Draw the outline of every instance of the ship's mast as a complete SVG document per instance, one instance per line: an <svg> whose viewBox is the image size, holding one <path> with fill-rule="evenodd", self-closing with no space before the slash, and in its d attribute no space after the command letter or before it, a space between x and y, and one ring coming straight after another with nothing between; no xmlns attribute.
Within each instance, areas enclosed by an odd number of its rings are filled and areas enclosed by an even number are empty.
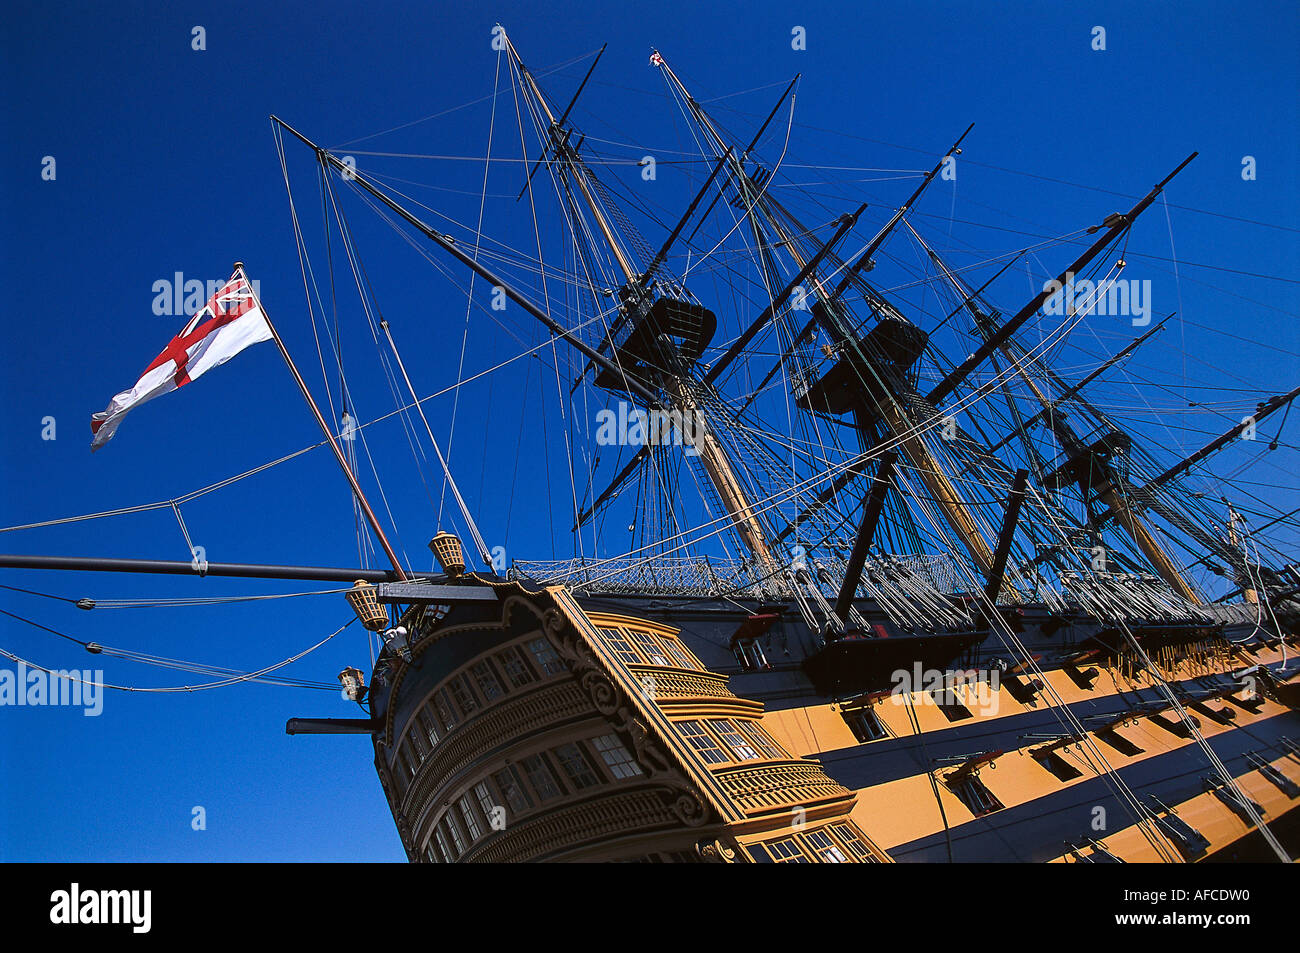
<svg viewBox="0 0 1300 953"><path fill-rule="evenodd" d="M1020 349L1013 350L1014 338L1006 337L996 347L1042 406L1041 414L1067 454L1072 457L1085 456L1088 460L1088 473L1101 472L1102 478L1093 491L1097 499L1113 511L1117 520L1142 551L1160 576L1177 592L1191 603L1199 604L1199 598L1121 490L1113 465L1099 454L1092 452L1078 436L1062 414L1055 412L1056 404L1042 389L1029 371L1029 365L1040 366L1039 358ZM987 341L994 332L994 318L977 305L973 294L909 224L908 228L949 282L963 298L974 319L978 333Z"/></svg>
<svg viewBox="0 0 1300 953"><path fill-rule="evenodd" d="M990 572L994 562L994 553L970 514L970 509L924 443L919 428L896 399L889 395L876 403L882 419L899 444L916 474L982 572ZM731 163L732 176L748 210L759 209L780 239L780 244L801 270L808 263L793 234L771 210L765 196L755 189L744 167L747 150L739 156L732 153ZM659 65L689 107L718 155L729 149L723 137L708 115L693 98L668 64L659 56ZM937 165L918 189L876 238L854 267L860 270L870 259L870 255L938 172ZM824 312L832 326L828 329L837 343L857 347L854 337L841 327L832 309L828 307ZM808 277L820 301L829 303L836 299L843 286L830 293L815 272ZM958 151L959 138L947 155Z"/></svg>
<svg viewBox="0 0 1300 953"><path fill-rule="evenodd" d="M1129 230L1136 219L1155 199L1163 189L1197 154L1193 153L1160 182L1125 214L1111 215L1099 228L1106 230L1055 282L1049 284L1008 321L1000 327L994 327L991 320L982 332L986 342L949 374L926 397L935 406L955 391L972 371L995 352L1008 353L1004 350L1016 331L1040 309L1052 293L1051 287L1061 288L1084 270L1094 258ZM1190 602L1199 603L1199 598L1138 516L1128 499L1120 490L1108 463L1091 447L1083 447L1083 467L1093 472L1104 466L1106 476L1094 486L1097 498L1108 505L1111 512L1143 551L1152 565L1171 587ZM1031 380L1030 386L1044 403L1044 410L1050 407ZM1013 365L1024 376L1022 362L1013 359ZM1059 419L1049 413L1049 421Z"/></svg>
<svg viewBox="0 0 1300 953"><path fill-rule="evenodd" d="M894 394L885 387L883 395L877 394L874 408L897 439L921 480L978 565L987 573L994 558L991 550L969 514L968 507L917 433L917 428ZM1094 489L1097 497L1130 535L1160 575L1177 592L1195 604L1199 599L1120 489L1108 464L1106 479ZM998 351L1008 358L1041 402L1054 427L1068 430L1050 410L1051 404L1011 354L1010 338L1018 327L1040 308L1047 295L1044 291L1001 328L981 326L986 343L943 380L925 399L934 408L980 363ZM1103 227L1105 232L1070 268L1067 274L1078 272L1133 223L1178 172L1195 157L1193 153L1126 214L1109 217ZM831 306L860 269L871 266L871 253L878 248L942 166L940 162L849 269L830 296L815 275L812 281L822 302ZM760 206L792 258L802 265L803 259L793 235L771 211L763 194L755 194L743 166L748 151L731 160L734 178L748 207ZM654 59L685 101L717 152L726 146L721 133L659 54ZM836 343L859 350L856 337L840 326L838 308L827 306L814 311ZM1078 446L1078 439L1058 431L1066 446ZM959 152L960 138L947 155Z"/></svg>
<svg viewBox="0 0 1300 953"><path fill-rule="evenodd" d="M764 528L728 456L701 410L696 391L697 384L691 377L687 364L668 337L661 335L658 341L669 366L665 367L659 381L674 408L694 424L695 446L706 474L716 490L731 521L742 540L758 562L763 573L773 572L778 565L769 548ZM611 225L608 215L591 188L588 170L570 139L569 131L555 116L536 81L523 62L510 39L506 37L506 47L525 87L546 117L551 148L582 196L600 233L625 279L625 286L640 289L641 280Z"/></svg>
<svg viewBox="0 0 1300 953"><path fill-rule="evenodd" d="M571 177L583 196L598 227L626 280L631 280L636 274L623 248L617 239L604 211L592 192L579 156L574 147L569 144L567 131L556 118L540 88L531 73L523 63L509 37L505 36L506 49L533 99L544 113L548 122L547 132L557 156L572 172Z"/></svg>
<svg viewBox="0 0 1300 953"><path fill-rule="evenodd" d="M1216 540L1157 500L1154 495L1160 486L1180 476L1210 455L1217 452L1242 435L1249 421L1256 425L1275 411L1287 406L1300 395L1300 386L1284 395L1278 395L1260 403L1251 417L1222 434L1196 452L1187 456L1131 493L1133 497L1146 500L1149 506L1174 525L1186 532L1209 550L1215 552L1244 574L1247 564L1243 560L1242 554ZM1120 517L1120 513L1112 508L1097 515L1091 524L1100 528L1110 519ZM1261 566L1258 570L1266 580L1274 575L1273 571Z"/></svg>

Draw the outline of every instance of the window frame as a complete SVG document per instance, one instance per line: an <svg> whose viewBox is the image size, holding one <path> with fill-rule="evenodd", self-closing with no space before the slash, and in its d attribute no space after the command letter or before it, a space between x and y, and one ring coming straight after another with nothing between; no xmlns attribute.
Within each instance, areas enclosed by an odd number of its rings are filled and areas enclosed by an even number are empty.
<svg viewBox="0 0 1300 953"><path fill-rule="evenodd" d="M1030 752L1032 759L1056 778L1063 782L1068 782L1083 776L1084 772L1079 768L1061 756L1056 750L1037 753Z"/></svg>
<svg viewBox="0 0 1300 953"><path fill-rule="evenodd" d="M469 846L464 837L464 833L460 828L452 810L450 806L445 812L439 823L445 826L458 859L464 855Z"/></svg>
<svg viewBox="0 0 1300 953"><path fill-rule="evenodd" d="M520 758L518 762L523 770L523 775L526 782L532 790L533 796L539 805L565 796L566 792L547 756L546 751L540 751L533 754ZM531 760L535 760L542 770L544 779L549 779L556 792L552 795L544 796L534 779L534 772L530 770L526 763Z"/></svg>
<svg viewBox="0 0 1300 953"><path fill-rule="evenodd" d="M744 673L770 671L773 667L759 643L761 636L751 637L752 638L737 639L733 644L733 654L737 659Z"/></svg>
<svg viewBox="0 0 1300 953"><path fill-rule="evenodd" d="M786 837L774 841L763 842L762 846L773 863L809 863L809 859L795 837ZM788 846L792 853L778 854L776 849Z"/></svg>
<svg viewBox="0 0 1300 953"><path fill-rule="evenodd" d="M477 813L469 791L456 800L456 805L460 812L460 817L464 822L464 828L471 846L483 836L483 826Z"/></svg>
<svg viewBox="0 0 1300 953"><path fill-rule="evenodd" d="M474 683L485 705L490 705L506 695L507 691L501 681L489 657L483 657L469 666L469 672L473 677ZM490 695L484 684L485 678L490 685L495 686L495 694Z"/></svg>
<svg viewBox="0 0 1300 953"><path fill-rule="evenodd" d="M864 704L846 707L841 707L840 714L846 725L860 744L867 744L889 739L893 736L888 727L875 710L875 704ZM854 723L856 719L861 719L861 725L868 728L873 727L879 729L879 734L867 737L871 732L859 730L859 725Z"/></svg>
<svg viewBox="0 0 1300 953"><path fill-rule="evenodd" d="M676 667L699 672L703 667L681 640L675 636L667 635L659 635L659 640L671 659L676 663Z"/></svg>
<svg viewBox="0 0 1300 953"><path fill-rule="evenodd" d="M763 756L769 760L790 760L790 756L783 746L772 737L761 724L751 721L736 720L735 722L749 739L753 747Z"/></svg>
<svg viewBox="0 0 1300 953"><path fill-rule="evenodd" d="M492 818L495 811L500 805L496 803L492 795L490 787L486 778L474 784L471 790L477 798L479 808L487 824L485 834L490 833L495 830L492 824Z"/></svg>
<svg viewBox="0 0 1300 953"><path fill-rule="evenodd" d="M467 679L464 672L460 672L448 679L445 687L448 691L463 719L467 721L481 706L479 701Z"/></svg>
<svg viewBox="0 0 1300 953"><path fill-rule="evenodd" d="M626 632L620 628L612 626L598 626L597 630L609 649L625 664L634 665L647 664Z"/></svg>
<svg viewBox="0 0 1300 953"><path fill-rule="evenodd" d="M424 704L417 710L416 719L418 727L422 730L429 745L430 753L434 750L441 739L441 735L438 729L434 715L430 709L430 701Z"/></svg>
<svg viewBox="0 0 1300 953"><path fill-rule="evenodd" d="M658 639L652 633L639 629L625 627L624 631L634 647L644 658L646 663L661 667L672 667L671 657Z"/></svg>
<svg viewBox="0 0 1300 953"><path fill-rule="evenodd" d="M805 832L803 836L806 845L825 862L832 863L849 863L849 859L832 836L824 829L819 829ZM813 838L819 838L825 841L824 845L815 843ZM827 857L832 851L835 857Z"/></svg>
<svg viewBox="0 0 1300 953"><path fill-rule="evenodd" d="M707 764L723 764L734 763L725 750L708 730L705 720L692 719L676 723L677 731L691 747L694 753ZM717 752L718 758L714 759L706 753L711 749L701 746L696 739L706 741L713 751Z"/></svg>
<svg viewBox="0 0 1300 953"><path fill-rule="evenodd" d="M616 734L611 732L590 739L591 748L598 754L608 773L615 781L626 780L632 778L643 776L645 773L633 754ZM620 753L626 756L626 760L611 762L608 755ZM606 739L610 739L614 747L608 748L600 748L600 742ZM619 772L630 767L632 773L624 774Z"/></svg>
<svg viewBox="0 0 1300 953"><path fill-rule="evenodd" d="M511 764L507 764L491 775L493 784L508 811L518 815L533 809L535 805L529 791L515 766ZM511 797L511 791L516 792L523 803L523 807L518 807L515 803L515 799ZM500 778L501 774L506 774L510 783L509 790L503 784Z"/></svg>
<svg viewBox="0 0 1300 953"><path fill-rule="evenodd" d="M418 718L407 724L403 740L404 745L409 743L409 750L417 756L417 764L422 764L428 755L427 739L419 729Z"/></svg>
<svg viewBox="0 0 1300 953"><path fill-rule="evenodd" d="M959 696L954 686L946 685L937 691L929 691L932 700L950 723L968 720L975 717L965 699Z"/></svg>
<svg viewBox="0 0 1300 953"><path fill-rule="evenodd" d="M521 689L540 680L537 674L529 663L520 646L512 645L504 648L497 654L497 659L509 685L514 689ZM519 670L524 677L520 680L516 680L515 673L511 668L512 660L516 662Z"/></svg>
<svg viewBox="0 0 1300 953"><path fill-rule="evenodd" d="M864 837L847 822L842 821L829 824L827 830L846 846L851 854L855 855L859 862L871 863L879 862L879 859L871 849Z"/></svg>
<svg viewBox="0 0 1300 953"><path fill-rule="evenodd" d="M460 716L452 701L446 686L442 686L431 697L435 713L441 722L446 733L453 732L461 722Z"/></svg>
<svg viewBox="0 0 1300 953"><path fill-rule="evenodd" d="M741 763L764 760L737 725L731 719L711 719L707 722L717 737L726 746L724 750L729 750L733 761ZM730 740L733 735L736 741Z"/></svg>
<svg viewBox="0 0 1300 953"><path fill-rule="evenodd" d="M1005 806L980 778L973 772L955 782L945 779L945 785L976 818L984 817L1006 808Z"/></svg>
<svg viewBox="0 0 1300 953"><path fill-rule="evenodd" d="M592 763L581 742L574 741L557 746L553 752L562 772L569 781L569 785L575 792L601 786L604 779ZM569 760L561 752L565 749L571 749L580 768L578 778L570 769ZM584 780L589 777L589 781Z"/></svg>
<svg viewBox="0 0 1300 953"><path fill-rule="evenodd" d="M397 747L397 759L404 772L404 777L407 782L413 781L418 770L419 762L412 761L410 753L411 747L409 735L404 735Z"/></svg>
<svg viewBox="0 0 1300 953"><path fill-rule="evenodd" d="M547 639L543 635L525 642L526 647L535 660L542 680L564 674L567 668Z"/></svg>
<svg viewBox="0 0 1300 953"><path fill-rule="evenodd" d="M451 854L451 846L448 842L445 834L440 823L434 826L433 837L437 842L446 863L454 863L455 859Z"/></svg>

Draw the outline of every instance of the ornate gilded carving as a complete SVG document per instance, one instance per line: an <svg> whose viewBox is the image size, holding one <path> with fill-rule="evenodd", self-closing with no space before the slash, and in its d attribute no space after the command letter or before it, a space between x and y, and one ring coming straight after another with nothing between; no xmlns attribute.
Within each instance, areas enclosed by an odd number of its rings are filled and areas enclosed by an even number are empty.
<svg viewBox="0 0 1300 953"><path fill-rule="evenodd" d="M720 839L697 841L696 848L697 852L704 861L718 863L738 863L738 852L732 847Z"/></svg>

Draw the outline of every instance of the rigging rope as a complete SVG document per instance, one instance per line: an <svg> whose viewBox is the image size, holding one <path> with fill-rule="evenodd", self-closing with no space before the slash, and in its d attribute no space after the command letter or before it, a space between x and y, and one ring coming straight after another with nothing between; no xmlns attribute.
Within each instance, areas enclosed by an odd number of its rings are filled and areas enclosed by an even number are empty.
<svg viewBox="0 0 1300 953"><path fill-rule="evenodd" d="M264 682L285 687L298 687L318 690L339 691L338 686L327 683L265 678L265 676L299 660L323 646L355 622L355 617L310 647L285 659L252 672L240 672L199 663L189 662L104 646L75 638L1 609L1 613L69 641L75 642L95 654L104 654L154 666L192 671L202 674L227 673L225 677L204 684L167 687L127 686L86 680L62 670L51 670L0 647L0 655L51 676L89 686L123 691L162 694L210 690L247 682Z"/></svg>

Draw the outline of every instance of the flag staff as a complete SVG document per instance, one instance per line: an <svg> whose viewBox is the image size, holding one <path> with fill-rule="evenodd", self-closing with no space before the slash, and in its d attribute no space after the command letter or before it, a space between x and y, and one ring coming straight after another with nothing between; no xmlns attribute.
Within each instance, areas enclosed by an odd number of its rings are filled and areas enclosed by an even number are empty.
<svg viewBox="0 0 1300 953"><path fill-rule="evenodd" d="M393 567L399 581L405 581L409 578L403 569L363 490L347 462L329 426L309 390L307 385L264 307L254 292L252 283L245 274L242 262L235 262L234 271L248 283L249 292L255 300L279 351L311 411L327 440L339 465L342 469L365 516Z"/></svg>

